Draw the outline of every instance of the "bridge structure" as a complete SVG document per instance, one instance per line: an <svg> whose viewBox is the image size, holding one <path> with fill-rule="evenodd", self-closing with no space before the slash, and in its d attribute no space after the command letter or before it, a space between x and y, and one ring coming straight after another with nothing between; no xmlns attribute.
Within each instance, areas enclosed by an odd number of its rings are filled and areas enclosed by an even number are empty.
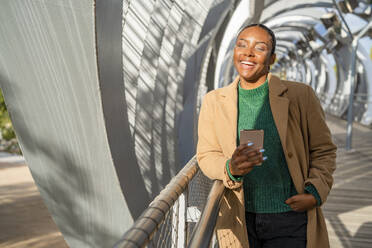
<svg viewBox="0 0 372 248"><path fill-rule="evenodd" d="M348 154L358 151L353 134L352 122L367 129L372 127L372 73L371 4L370 0L305 0L301 1L279 0L155 0L77 0L3 0L0 4L0 83L21 149L46 206L70 247L111 247L117 243L165 187L194 156L197 140L197 120L202 97L208 91L229 84L236 75L232 59L232 51L238 30L248 23L262 23L273 29L277 37L277 61L270 70L282 78L299 81L312 86L329 116L345 121L344 150ZM197 197L187 196L185 207L191 202L194 213L202 212L211 184L203 175L197 174ZM329 223L341 223L341 211ZM346 232L339 224L336 234ZM348 169L339 180L347 180ZM357 166L350 171L360 172Z"/></svg>

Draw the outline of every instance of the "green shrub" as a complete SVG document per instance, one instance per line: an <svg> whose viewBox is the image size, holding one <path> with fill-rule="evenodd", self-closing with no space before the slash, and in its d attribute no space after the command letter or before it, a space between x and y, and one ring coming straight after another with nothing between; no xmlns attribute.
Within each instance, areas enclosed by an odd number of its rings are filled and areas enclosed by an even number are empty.
<svg viewBox="0 0 372 248"><path fill-rule="evenodd" d="M1 89L0 92L0 130L2 138L8 141L15 138L16 137L14 132L10 118L6 107L3 95Z"/></svg>
<svg viewBox="0 0 372 248"><path fill-rule="evenodd" d="M11 121L5 103L3 95L1 89L0 92L0 151L5 151L7 152L21 154L21 153L16 137L15 133L13 129Z"/></svg>

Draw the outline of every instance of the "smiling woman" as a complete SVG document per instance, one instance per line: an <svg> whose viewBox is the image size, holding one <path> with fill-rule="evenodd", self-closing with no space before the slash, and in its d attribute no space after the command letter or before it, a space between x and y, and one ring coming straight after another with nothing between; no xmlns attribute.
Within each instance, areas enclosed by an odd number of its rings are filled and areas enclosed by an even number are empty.
<svg viewBox="0 0 372 248"><path fill-rule="evenodd" d="M324 219L320 206L326 201L333 182L332 174L335 168L336 147L332 142L329 130L325 122L324 113L312 88L302 83L283 81L270 73L270 66L275 62L275 36L271 30L260 24L253 24L243 28L238 35L234 51L234 65L239 74L233 82L225 87L208 92L204 97L200 111L198 127L197 159L200 167L204 174L212 179L222 180L227 189L225 193L216 227L220 247L291 247L295 248L308 247L330 247ZM263 149L257 148L252 142L240 143L240 131L247 129L264 131L264 142Z"/></svg>

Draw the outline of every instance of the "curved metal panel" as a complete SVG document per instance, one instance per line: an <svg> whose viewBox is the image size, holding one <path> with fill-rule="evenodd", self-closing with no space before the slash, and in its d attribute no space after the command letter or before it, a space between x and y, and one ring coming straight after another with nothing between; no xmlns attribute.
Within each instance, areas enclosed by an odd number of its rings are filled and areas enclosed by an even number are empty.
<svg viewBox="0 0 372 248"><path fill-rule="evenodd" d="M0 81L16 134L29 168L48 209L70 247L106 247L112 245L128 227L121 223L133 223L119 185L106 136L106 130L101 103L101 94L97 74L95 32L94 2L89 0L71 1L5 0L0 3Z"/></svg>
<svg viewBox="0 0 372 248"><path fill-rule="evenodd" d="M96 31L98 71L102 104L108 142L110 147L111 154L117 173L123 193L132 216L135 220L150 202L138 165L134 150L134 143L131 136L128 119L125 91L123 81L122 58L122 13L123 5L122 0L96 0Z"/></svg>

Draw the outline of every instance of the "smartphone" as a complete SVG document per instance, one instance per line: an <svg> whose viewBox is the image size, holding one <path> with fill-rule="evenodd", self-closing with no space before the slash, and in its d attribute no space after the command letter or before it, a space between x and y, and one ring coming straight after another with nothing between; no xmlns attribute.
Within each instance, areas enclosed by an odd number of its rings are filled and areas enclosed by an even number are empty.
<svg viewBox="0 0 372 248"><path fill-rule="evenodd" d="M264 130L258 130L252 129L246 130L248 129L242 129L244 130L240 130L240 144L245 144L251 142L253 143L253 148L257 148L259 149L263 148L264 140Z"/></svg>

